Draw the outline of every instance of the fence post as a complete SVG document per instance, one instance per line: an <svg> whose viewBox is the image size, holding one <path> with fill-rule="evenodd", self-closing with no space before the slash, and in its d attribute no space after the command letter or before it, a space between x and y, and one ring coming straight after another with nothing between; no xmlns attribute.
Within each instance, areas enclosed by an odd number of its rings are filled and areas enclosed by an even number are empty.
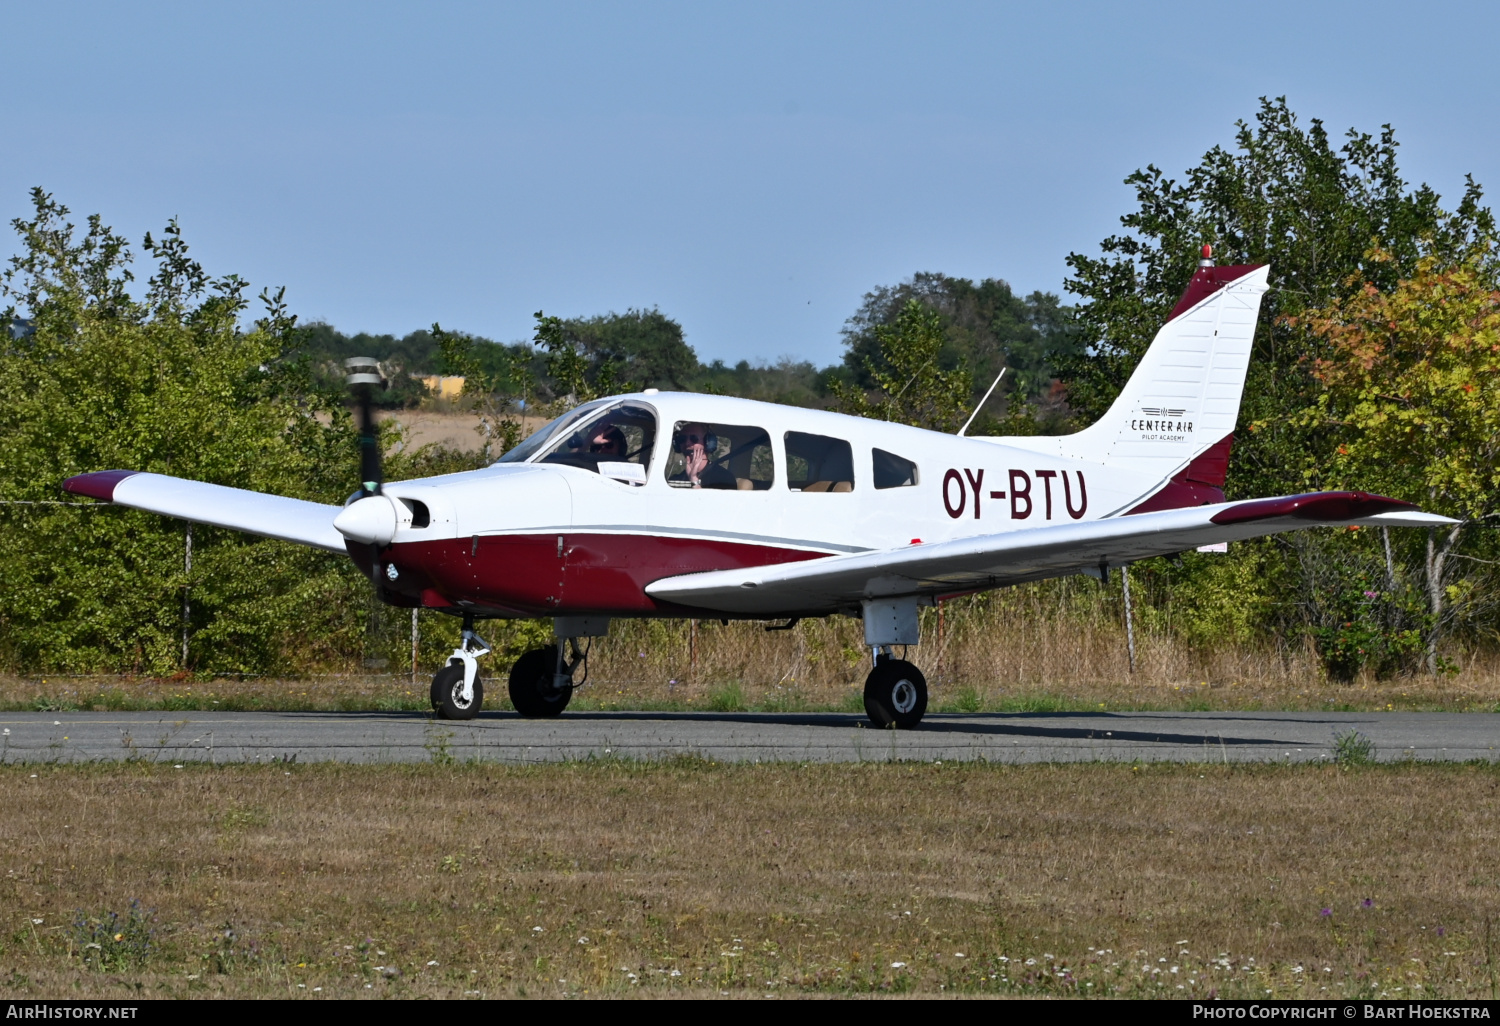
<svg viewBox="0 0 1500 1026"><path fill-rule="evenodd" d="M411 683L416 684L418 676L419 633L418 622L418 607L413 607L411 613Z"/></svg>
<svg viewBox="0 0 1500 1026"><path fill-rule="evenodd" d="M181 665L184 670L188 668L189 650L190 608L190 585L189 580L185 579L183 591L182 610L182 644ZM192 568L192 522L186 524L185 537L185 557L184 561L185 577L190 579Z"/></svg>
<svg viewBox="0 0 1500 1026"><path fill-rule="evenodd" d="M944 640L944 607L941 599L935 599L937 615L937 644L936 677L941 678L943 669L945 651Z"/></svg>
<svg viewBox="0 0 1500 1026"><path fill-rule="evenodd" d="M1121 565L1121 573L1123 590L1125 623L1127 634L1127 641L1129 671L1132 675L1135 671L1136 656L1133 629L1133 622L1129 576L1128 566Z"/></svg>

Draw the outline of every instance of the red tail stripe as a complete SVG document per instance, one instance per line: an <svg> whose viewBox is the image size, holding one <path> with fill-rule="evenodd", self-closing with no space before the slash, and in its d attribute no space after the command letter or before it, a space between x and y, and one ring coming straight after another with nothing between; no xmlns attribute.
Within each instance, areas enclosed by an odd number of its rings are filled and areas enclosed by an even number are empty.
<svg viewBox="0 0 1500 1026"><path fill-rule="evenodd" d="M1232 265L1228 266L1201 267L1196 270L1180 300L1174 308L1169 319L1175 318L1227 284L1244 276L1264 265Z"/></svg>

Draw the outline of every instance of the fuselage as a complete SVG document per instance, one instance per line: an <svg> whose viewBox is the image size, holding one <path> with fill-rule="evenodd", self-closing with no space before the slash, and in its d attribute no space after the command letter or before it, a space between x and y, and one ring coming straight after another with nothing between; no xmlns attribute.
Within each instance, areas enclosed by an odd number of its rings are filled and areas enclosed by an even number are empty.
<svg viewBox="0 0 1500 1026"><path fill-rule="evenodd" d="M1120 515L1164 485L1100 462L1043 454L993 439L971 439L851 416L720 396L648 392L602 399L559 419L525 454L476 471L386 484L384 491L396 507L397 524L388 545L349 545L350 554L377 581L384 601L489 616L685 616L697 611L653 600L643 588L662 577L821 558ZM619 459L587 455L588 438L616 412L638 449ZM682 438L704 427L725 457L694 480L684 460ZM796 608L789 615L825 611Z"/></svg>

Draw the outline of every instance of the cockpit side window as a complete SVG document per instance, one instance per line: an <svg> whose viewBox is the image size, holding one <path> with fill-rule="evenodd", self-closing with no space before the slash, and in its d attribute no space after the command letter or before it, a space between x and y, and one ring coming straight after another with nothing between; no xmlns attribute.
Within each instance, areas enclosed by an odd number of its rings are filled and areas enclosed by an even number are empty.
<svg viewBox="0 0 1500 1026"><path fill-rule="evenodd" d="M633 403L622 403L609 407L559 433L556 441L537 462L545 464L558 464L593 471L611 479L637 486L646 484L656 431L656 415L647 407Z"/></svg>
<svg viewBox="0 0 1500 1026"><path fill-rule="evenodd" d="M876 448L872 450L873 462L873 481L875 489L884 489L914 486L918 484L919 479L917 466L914 462L882 449Z"/></svg>
<svg viewBox="0 0 1500 1026"><path fill-rule="evenodd" d="M749 491L770 489L774 476L774 458L768 432L760 427L680 421L674 426L671 451L666 462L666 480L671 487Z"/></svg>
<svg viewBox="0 0 1500 1026"><path fill-rule="evenodd" d="M855 481L851 446L847 441L832 437L799 432L787 432L785 437L788 465L788 486L792 491L813 492L851 492Z"/></svg>

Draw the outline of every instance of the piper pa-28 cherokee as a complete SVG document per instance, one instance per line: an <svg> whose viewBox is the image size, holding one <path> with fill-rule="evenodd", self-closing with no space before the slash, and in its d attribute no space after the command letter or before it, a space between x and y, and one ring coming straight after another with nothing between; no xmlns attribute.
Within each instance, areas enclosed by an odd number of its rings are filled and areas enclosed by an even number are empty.
<svg viewBox="0 0 1500 1026"><path fill-rule="evenodd" d="M374 361L354 361L350 381L361 392L362 488L340 507L122 469L83 474L64 483L69 492L156 513L350 554L386 603L462 615L464 640L432 682L432 705L443 718L471 719L484 701L476 660L490 650L473 629L478 618L552 617L558 642L520 656L509 673L509 697L522 716L555 716L568 704L587 651L578 642L605 635L612 617L792 619L840 614L861 617L874 664L865 686L865 709L877 725L913 728L925 714L928 687L921 672L892 649L919 643L919 608L944 597L1081 572L1099 577L1134 560L1313 526L1428 526L1453 522L1394 499L1345 490L1225 503L1223 485L1267 267L1212 265L1207 248L1188 288L1106 416L1083 431L1059 437L970 438L832 413L719 396L646 391L585 403L541 428L486 469L383 485L370 403Z"/></svg>

